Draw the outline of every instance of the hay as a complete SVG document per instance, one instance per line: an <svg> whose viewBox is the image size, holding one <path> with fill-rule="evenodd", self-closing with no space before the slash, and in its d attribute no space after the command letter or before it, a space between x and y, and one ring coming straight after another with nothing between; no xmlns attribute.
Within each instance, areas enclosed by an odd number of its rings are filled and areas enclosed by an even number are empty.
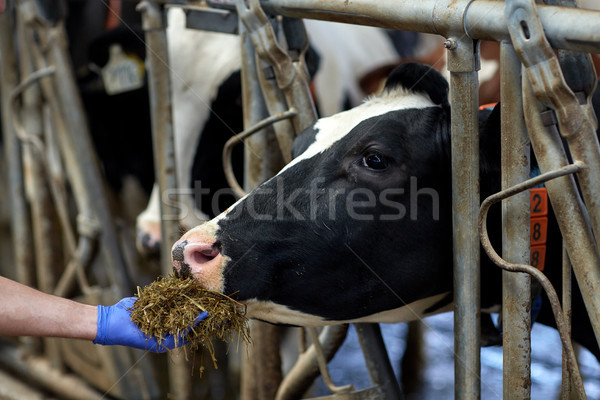
<svg viewBox="0 0 600 400"><path fill-rule="evenodd" d="M175 335L176 345L180 345L179 340L182 335L187 356L188 349L194 352L200 347L208 349L215 367L217 369L213 339L225 341L231 340L236 333L238 338L247 343L250 341L248 320L245 314L245 307L229 297L221 293L201 288L197 280L191 277L181 278L174 275L170 275L164 278L160 277L155 281L143 288L138 288L137 299L131 309L131 320L137 324L142 332L149 336L155 336L160 346L166 335ZM195 326L194 324L199 314L204 311L209 315Z"/></svg>

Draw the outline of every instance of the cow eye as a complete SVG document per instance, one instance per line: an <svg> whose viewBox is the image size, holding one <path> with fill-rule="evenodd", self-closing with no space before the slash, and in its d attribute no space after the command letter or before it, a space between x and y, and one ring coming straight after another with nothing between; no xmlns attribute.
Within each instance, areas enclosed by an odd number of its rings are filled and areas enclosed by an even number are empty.
<svg viewBox="0 0 600 400"><path fill-rule="evenodd" d="M372 152L363 156L362 161L362 165L371 169L376 170L385 170L388 166L388 161L385 156L380 153L376 152Z"/></svg>

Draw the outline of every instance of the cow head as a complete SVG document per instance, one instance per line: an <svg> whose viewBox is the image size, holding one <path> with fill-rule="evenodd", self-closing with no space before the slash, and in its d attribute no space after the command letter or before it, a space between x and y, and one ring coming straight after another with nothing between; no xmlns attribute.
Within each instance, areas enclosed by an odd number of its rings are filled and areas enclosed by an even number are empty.
<svg viewBox="0 0 600 400"><path fill-rule="evenodd" d="M279 323L315 325L352 321L393 322L414 319L440 310L451 302L452 278L451 192L450 185L448 85L442 76L427 66L408 64L397 68L390 76L382 94L353 109L319 120L297 138L294 147L294 160L275 176L212 220L189 230L173 247L173 267L182 274L192 274L205 287L231 295L246 304L249 317Z"/></svg>

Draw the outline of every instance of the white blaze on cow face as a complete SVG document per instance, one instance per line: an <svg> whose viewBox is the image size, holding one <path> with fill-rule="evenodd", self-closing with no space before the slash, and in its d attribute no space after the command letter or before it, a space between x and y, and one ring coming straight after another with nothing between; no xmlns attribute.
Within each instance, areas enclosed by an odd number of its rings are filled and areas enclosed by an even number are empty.
<svg viewBox="0 0 600 400"><path fill-rule="evenodd" d="M379 97L373 97L369 99L364 103L350 110L339 113L329 117L320 119L314 124L313 128L318 132L313 143L300 155L293 160L280 171L279 174L301 161L313 157L329 148L336 142L340 140L348 134L353 128L361 122L369 118L385 114L391 111L406 109L420 109L430 107L437 107L426 94L411 92L401 87L390 91L386 91Z"/></svg>

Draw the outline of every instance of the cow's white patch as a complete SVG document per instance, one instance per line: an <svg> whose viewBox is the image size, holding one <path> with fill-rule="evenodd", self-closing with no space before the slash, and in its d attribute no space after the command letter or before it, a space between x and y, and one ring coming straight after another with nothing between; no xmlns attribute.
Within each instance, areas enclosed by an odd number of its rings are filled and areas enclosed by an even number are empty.
<svg viewBox="0 0 600 400"><path fill-rule="evenodd" d="M425 311L446 297L449 293L445 293L422 299L414 302L402 307L385 311L354 320L345 320L337 321L327 320L323 318L298 311L282 305L267 301L260 301L256 299L245 301L247 308L247 317L257 319L269 322L303 326L320 326L344 323L355 323L359 322L380 323L394 323L403 322L420 319L427 316L452 310L454 305L450 304L431 313L425 313Z"/></svg>
<svg viewBox="0 0 600 400"><path fill-rule="evenodd" d="M436 106L426 94L412 92L403 88L399 88L394 90L384 92L382 96L369 98L365 103L352 109L342 112L329 117L319 119L314 125L314 128L317 132L314 142L301 154L284 167L279 173L281 173L292 166L303 160L311 158L329 148L336 142L340 140L344 137L356 126L361 122L367 119L393 111L405 109L419 109Z"/></svg>
<svg viewBox="0 0 600 400"><path fill-rule="evenodd" d="M181 237L180 241L187 240L204 243L213 243L216 239L219 228L218 221L224 213L211 220L196 226L188 231Z"/></svg>

